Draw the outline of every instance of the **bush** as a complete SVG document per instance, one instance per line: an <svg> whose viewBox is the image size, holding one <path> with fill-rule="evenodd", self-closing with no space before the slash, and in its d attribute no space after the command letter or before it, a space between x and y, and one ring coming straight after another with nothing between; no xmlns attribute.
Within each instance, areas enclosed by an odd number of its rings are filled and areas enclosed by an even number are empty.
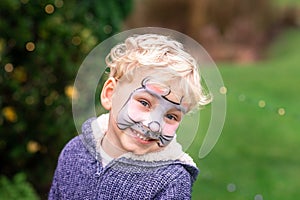
<svg viewBox="0 0 300 200"><path fill-rule="evenodd" d="M1 93L0 100L0 150L1 154L0 163L0 172L10 177L20 171L24 172L39 192L48 190L59 153L66 142L77 134L73 122L70 99L73 91L72 85L79 67L85 56L94 46L113 34L119 31L123 20L131 9L131 1L117 0L89 0L85 1L73 0L43 0L39 1L19 0L0 0L0 89Z"/></svg>
<svg viewBox="0 0 300 200"><path fill-rule="evenodd" d="M20 173L16 175L15 175L13 179L14 180L9 180L7 177L3 176L0 177L0 199L4 199L17 200L21 199L24 200L35 200L39 199L38 195L37 194L34 190L31 184L26 181L26 177L25 174Z"/></svg>
<svg viewBox="0 0 300 200"><path fill-rule="evenodd" d="M270 40L274 34L274 28L279 25L277 21L282 15L275 6L273 1L269 0L177 0L170 0L166 1L156 0L146 0L142 1L136 1L138 5L126 22L127 27L146 26L160 26L175 29L181 32L185 33L201 43L208 51L215 60L229 60L251 62L261 58L265 46L269 44Z"/></svg>

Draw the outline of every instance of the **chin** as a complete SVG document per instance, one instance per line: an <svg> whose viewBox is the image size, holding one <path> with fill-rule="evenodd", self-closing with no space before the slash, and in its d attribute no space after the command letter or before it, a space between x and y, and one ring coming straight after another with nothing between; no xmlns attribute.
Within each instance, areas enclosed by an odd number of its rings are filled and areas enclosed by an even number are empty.
<svg viewBox="0 0 300 200"><path fill-rule="evenodd" d="M144 154L153 152L158 151L162 148L160 147L159 147L156 141L145 141L131 135L125 134L124 133L124 137L125 137L122 143L123 143L123 146L126 151L131 152L137 155L144 155Z"/></svg>

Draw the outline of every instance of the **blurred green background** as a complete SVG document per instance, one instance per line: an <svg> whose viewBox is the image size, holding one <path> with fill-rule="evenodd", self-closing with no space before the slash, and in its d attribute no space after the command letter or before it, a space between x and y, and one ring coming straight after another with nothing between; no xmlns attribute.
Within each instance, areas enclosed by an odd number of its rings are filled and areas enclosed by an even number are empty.
<svg viewBox="0 0 300 200"><path fill-rule="evenodd" d="M227 115L223 132L217 144L209 156L197 162L202 172L195 185L193 194L196 199L253 199L257 200L266 199L298 199L300 195L300 159L298 155L300 151L299 145L300 141L299 133L300 127L300 108L299 104L300 98L299 92L300 78L299 57L298 44L300 44L300 34L299 30L290 29L281 34L271 46L268 52L270 57L265 60L246 65L241 65L229 63L219 65L227 90ZM196 158L199 145L196 141L188 151ZM204 115L209 111L203 110ZM205 132L205 126L202 131Z"/></svg>
<svg viewBox="0 0 300 200"><path fill-rule="evenodd" d="M202 135L210 115L210 107L205 108L202 112L200 124L204 124L188 151L198 164L201 172L193 188L193 199L252 199L256 200L269 199L297 199L300 195L300 160L299 156L300 102L299 88L300 62L298 47L300 43L300 2L293 0L243 0L172 0L168 1L148 0L127 1L123 0L90 0L86 1L68 0L37 1L29 0L1 0L0 5L0 152L0 199L46 199L59 153L66 142L77 134L73 122L71 110L71 97L74 92L72 86L78 69L85 56L99 43L108 37L122 30L142 26L158 26L170 28L186 33L202 44L217 63L227 90L227 116L222 135L212 152L202 160L198 158Z"/></svg>

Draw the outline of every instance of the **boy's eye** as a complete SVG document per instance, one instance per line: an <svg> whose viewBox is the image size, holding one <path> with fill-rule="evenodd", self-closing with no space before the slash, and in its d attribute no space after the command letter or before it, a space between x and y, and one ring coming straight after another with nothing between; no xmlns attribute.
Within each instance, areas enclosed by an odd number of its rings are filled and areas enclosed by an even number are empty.
<svg viewBox="0 0 300 200"><path fill-rule="evenodd" d="M171 114L167 114L166 117L167 118L170 120L173 120L177 121L178 119L176 115Z"/></svg>
<svg viewBox="0 0 300 200"><path fill-rule="evenodd" d="M150 106L150 104L145 100L139 100L140 103L145 107L149 108Z"/></svg>

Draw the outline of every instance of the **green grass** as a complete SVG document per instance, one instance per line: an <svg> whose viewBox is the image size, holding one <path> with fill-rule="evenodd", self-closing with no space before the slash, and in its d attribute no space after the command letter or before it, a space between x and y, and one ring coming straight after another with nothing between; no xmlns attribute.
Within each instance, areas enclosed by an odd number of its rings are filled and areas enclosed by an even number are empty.
<svg viewBox="0 0 300 200"><path fill-rule="evenodd" d="M223 77L224 82L227 88L227 113L225 125L221 137L213 150L206 158L199 160L198 155L200 145L198 136L188 151L196 161L201 171L193 189L193 199L220 200L266 199L279 200L292 200L300 198L300 134L300 60L299 56L300 30L289 30L282 35L270 49L267 60L245 66L234 64L219 64L219 69ZM209 108L202 111L202 116L208 116L200 121L205 123L210 113ZM284 109L285 115L277 114L280 108ZM265 107L259 107L259 101L265 101ZM227 187L231 187L233 191L229 191ZM205 127L199 131L205 132Z"/></svg>
<svg viewBox="0 0 300 200"><path fill-rule="evenodd" d="M273 0L274 4L281 6L291 6L295 5L299 6L300 5L300 1L298 0L275 0L275 1Z"/></svg>

